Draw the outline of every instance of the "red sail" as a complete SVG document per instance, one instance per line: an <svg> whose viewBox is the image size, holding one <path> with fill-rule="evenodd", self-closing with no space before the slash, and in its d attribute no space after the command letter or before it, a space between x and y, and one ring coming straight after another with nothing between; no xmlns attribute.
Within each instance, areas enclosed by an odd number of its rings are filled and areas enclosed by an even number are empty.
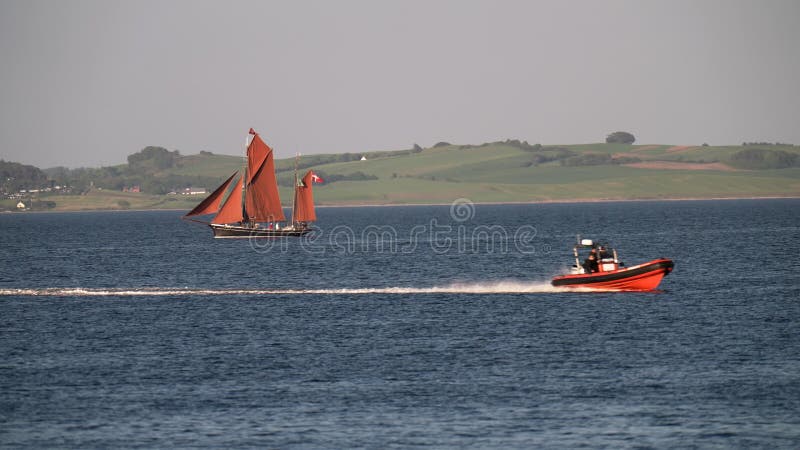
<svg viewBox="0 0 800 450"><path fill-rule="evenodd" d="M231 182L238 172L235 172L220 186L210 195L199 204L192 210L183 217L186 217L216 213L218 210L224 194L227 190Z"/></svg>
<svg viewBox="0 0 800 450"><path fill-rule="evenodd" d="M251 134L253 134L253 138L247 149L248 171L248 180L247 178L248 185L253 182L253 180L266 159L273 150L262 140L258 134L254 132L251 127Z"/></svg>
<svg viewBox="0 0 800 450"><path fill-rule="evenodd" d="M241 177L242 182L237 182L228 198L218 213L210 223L217 224L222 224L242 222L244 220L242 208L242 190L244 179L244 177Z"/></svg>
<svg viewBox="0 0 800 450"><path fill-rule="evenodd" d="M295 202L293 214L293 221L298 222L309 222L316 221L316 217L314 205L312 184L314 175L312 171L308 171L295 188Z"/></svg>
<svg viewBox="0 0 800 450"><path fill-rule="evenodd" d="M248 158L248 171L245 204L249 218L257 222L270 222L285 221L284 215L279 196L272 149L263 142L259 135L255 134L247 150Z"/></svg>

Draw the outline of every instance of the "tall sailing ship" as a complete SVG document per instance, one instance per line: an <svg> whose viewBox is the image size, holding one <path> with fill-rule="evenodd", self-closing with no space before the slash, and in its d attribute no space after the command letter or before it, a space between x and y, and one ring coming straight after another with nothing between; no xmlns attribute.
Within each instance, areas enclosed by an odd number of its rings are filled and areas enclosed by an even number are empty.
<svg viewBox="0 0 800 450"><path fill-rule="evenodd" d="M253 136L247 148L247 162L242 176L237 178L238 171L233 174L219 187L183 218L211 226L215 238L266 238L292 236L301 236L311 231L310 223L316 221L312 184L324 181L310 170L299 180L295 169L295 186L291 220L288 224L281 204L276 178L273 151L260 137L251 127L249 134ZM209 223L191 217L215 214Z"/></svg>

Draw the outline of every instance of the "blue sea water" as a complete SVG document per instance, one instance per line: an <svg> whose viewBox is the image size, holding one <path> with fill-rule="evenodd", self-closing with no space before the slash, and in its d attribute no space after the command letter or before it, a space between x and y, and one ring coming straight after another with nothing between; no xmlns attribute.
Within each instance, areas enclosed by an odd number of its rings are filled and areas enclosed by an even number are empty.
<svg viewBox="0 0 800 450"><path fill-rule="evenodd" d="M306 239L260 241L212 239L209 228L181 221L179 212L3 214L0 223L0 446L11 448L207 447L212 448L552 448L599 447L798 448L800 444L800 267L800 199L517 205L474 205L465 201L447 206L319 208L318 232ZM675 260L675 271L652 293L586 293L551 288L548 280L571 265L571 249L577 234L613 243L628 266L663 256Z"/></svg>

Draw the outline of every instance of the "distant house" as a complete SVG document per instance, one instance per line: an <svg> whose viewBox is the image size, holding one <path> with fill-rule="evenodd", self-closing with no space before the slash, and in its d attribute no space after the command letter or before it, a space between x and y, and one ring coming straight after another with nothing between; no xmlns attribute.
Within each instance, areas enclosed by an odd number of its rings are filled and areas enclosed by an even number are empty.
<svg viewBox="0 0 800 450"><path fill-rule="evenodd" d="M18 210L19 209L22 210L26 209L26 205L21 201L19 202L18 202L16 206Z"/></svg>
<svg viewBox="0 0 800 450"><path fill-rule="evenodd" d="M134 185L136 186L127 187L123 187L122 191L124 192L139 193L141 192L141 189L139 185Z"/></svg>
<svg viewBox="0 0 800 450"><path fill-rule="evenodd" d="M207 193L207 192L205 188L201 188L189 187L180 192L184 195L203 195Z"/></svg>
<svg viewBox="0 0 800 450"><path fill-rule="evenodd" d="M367 160L366 156L362 156L360 160L362 161L366 161Z"/></svg>

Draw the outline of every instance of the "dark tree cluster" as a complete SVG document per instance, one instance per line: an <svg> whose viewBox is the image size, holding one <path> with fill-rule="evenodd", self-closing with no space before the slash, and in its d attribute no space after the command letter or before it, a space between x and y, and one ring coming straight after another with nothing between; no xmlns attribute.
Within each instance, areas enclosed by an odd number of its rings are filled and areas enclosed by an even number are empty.
<svg viewBox="0 0 800 450"><path fill-rule="evenodd" d="M162 147L148 146L139 152L128 156L128 165L131 171L136 172L145 172L154 170L163 170L175 167L177 162L180 158L180 154L177 150L172 152Z"/></svg>
<svg viewBox="0 0 800 450"><path fill-rule="evenodd" d="M795 145L791 144L777 142L773 143L767 142L744 142L743 141L742 146L746 147L761 146L781 146L792 147Z"/></svg>
<svg viewBox="0 0 800 450"><path fill-rule="evenodd" d="M800 155L797 154L779 150L752 148L747 148L731 155L729 162L732 166L743 169L755 170L774 169L779 169L800 166Z"/></svg>
<svg viewBox="0 0 800 450"><path fill-rule="evenodd" d="M527 141L520 141L516 139L509 139L501 143L524 151L533 152L537 152L543 150L543 145L539 144L530 145Z"/></svg>
<svg viewBox="0 0 800 450"><path fill-rule="evenodd" d="M46 174L37 167L13 162L6 162L0 158L0 189L4 192L10 193L17 192L21 189L34 189L44 187L49 187L50 183Z"/></svg>
<svg viewBox="0 0 800 450"><path fill-rule="evenodd" d="M610 154L600 153L585 153L566 158L561 160L560 163L563 166L587 166L610 165L616 165L632 163L642 161L638 158L626 157L613 158Z"/></svg>
<svg viewBox="0 0 800 450"><path fill-rule="evenodd" d="M618 131L610 134L606 137L606 143L611 143L632 144L635 142L635 138L633 134L626 132L622 131Z"/></svg>

